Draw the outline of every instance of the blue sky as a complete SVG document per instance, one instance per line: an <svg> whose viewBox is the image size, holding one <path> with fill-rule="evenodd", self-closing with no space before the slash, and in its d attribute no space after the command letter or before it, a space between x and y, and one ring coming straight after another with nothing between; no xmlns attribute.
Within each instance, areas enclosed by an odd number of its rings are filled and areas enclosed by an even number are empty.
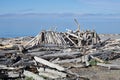
<svg viewBox="0 0 120 80"><path fill-rule="evenodd" d="M120 0L0 0L0 35L1 37L8 36L16 36L33 35L37 34L40 30L45 29L50 29L50 27L57 27L59 31L65 31L66 27L67 28L75 30L77 28L74 22L74 18L77 18L80 24L82 29L94 29L99 33L119 33L120 25Z"/></svg>
<svg viewBox="0 0 120 80"><path fill-rule="evenodd" d="M87 13L103 13L107 14L116 13L120 13L119 6L120 8L120 0L0 0L0 12L1 14L10 13L23 13L27 12L40 13L78 13L82 14Z"/></svg>

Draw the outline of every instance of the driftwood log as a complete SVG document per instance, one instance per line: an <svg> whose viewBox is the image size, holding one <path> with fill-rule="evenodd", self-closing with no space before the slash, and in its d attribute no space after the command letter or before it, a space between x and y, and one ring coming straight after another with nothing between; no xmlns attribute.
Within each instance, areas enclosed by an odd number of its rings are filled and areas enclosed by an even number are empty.
<svg viewBox="0 0 120 80"><path fill-rule="evenodd" d="M54 68L60 71L65 71L65 68L62 67L56 64L50 62L39 57L36 57L35 55L34 59L38 62L47 66L50 66L48 67Z"/></svg>

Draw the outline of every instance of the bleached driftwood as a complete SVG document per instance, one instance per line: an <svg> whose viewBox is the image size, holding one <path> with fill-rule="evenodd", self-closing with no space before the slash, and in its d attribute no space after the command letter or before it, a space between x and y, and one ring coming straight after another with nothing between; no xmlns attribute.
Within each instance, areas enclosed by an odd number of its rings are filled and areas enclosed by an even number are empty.
<svg viewBox="0 0 120 80"><path fill-rule="evenodd" d="M97 63L98 66L108 67L106 68L111 69L120 69L120 65L114 64L107 64L101 63Z"/></svg>
<svg viewBox="0 0 120 80"><path fill-rule="evenodd" d="M79 52L67 52L65 53L58 53L52 54L41 56L41 57L46 59L57 58L75 58L77 56L83 55Z"/></svg>
<svg viewBox="0 0 120 80"><path fill-rule="evenodd" d="M86 55L82 56L82 62L84 63L85 61L86 66L87 66L91 65L89 64L89 60L90 56L89 55Z"/></svg>
<svg viewBox="0 0 120 80"><path fill-rule="evenodd" d="M28 77L31 77L35 80L45 80L45 79L36 74L32 73L33 72L27 71L25 70L23 74Z"/></svg>
<svg viewBox="0 0 120 80"><path fill-rule="evenodd" d="M50 79L55 79L60 77L58 75L45 72L41 72L43 73L39 73L39 75Z"/></svg>
<svg viewBox="0 0 120 80"><path fill-rule="evenodd" d="M68 37L69 36L65 34L65 35L69 41L70 40L76 47L77 45Z"/></svg>
<svg viewBox="0 0 120 80"><path fill-rule="evenodd" d="M99 62L104 63L104 61L98 58L91 55L89 56L93 59L94 59Z"/></svg>
<svg viewBox="0 0 120 80"><path fill-rule="evenodd" d="M77 68L82 68L87 66L83 64L75 64L77 65L73 65L70 67Z"/></svg>
<svg viewBox="0 0 120 80"><path fill-rule="evenodd" d="M80 56L80 58L70 59L61 60L55 61L57 60L51 62L55 63L60 63L58 64L63 63L70 63L81 62L82 61L81 58Z"/></svg>
<svg viewBox="0 0 120 80"><path fill-rule="evenodd" d="M50 52L46 51L38 51L40 52L36 51L38 52L30 52L26 54L34 56L40 56L49 55L53 53L54 52L48 51Z"/></svg>
<svg viewBox="0 0 120 80"><path fill-rule="evenodd" d="M12 67L8 67L5 65L0 65L0 69L12 70L16 70L16 68Z"/></svg>
<svg viewBox="0 0 120 80"><path fill-rule="evenodd" d="M0 44L0 50L17 50L18 49L18 45L16 44L5 44L7 45L3 45L1 46Z"/></svg>
<svg viewBox="0 0 120 80"><path fill-rule="evenodd" d="M66 33L78 39L78 36L72 33L68 32Z"/></svg>
<svg viewBox="0 0 120 80"><path fill-rule="evenodd" d="M94 46L93 44L90 49L95 48L101 47L105 45L107 41L108 41L112 38L109 38L105 40L100 42L100 40L98 44L97 42Z"/></svg>
<svg viewBox="0 0 120 80"><path fill-rule="evenodd" d="M40 68L39 70L38 68L39 74L39 75L50 78L62 78L67 76L67 74L62 72L57 71L52 69L45 68L44 70L44 68Z"/></svg>
<svg viewBox="0 0 120 80"><path fill-rule="evenodd" d="M34 64L34 62L32 61L27 61L21 60L17 62L12 65L12 66L16 67L17 66L29 66Z"/></svg>
<svg viewBox="0 0 120 80"><path fill-rule="evenodd" d="M62 67L56 64L50 62L46 60L39 57L36 57L35 55L34 59L38 62L42 64L46 65L52 68L54 68L60 71L65 71L65 68Z"/></svg>

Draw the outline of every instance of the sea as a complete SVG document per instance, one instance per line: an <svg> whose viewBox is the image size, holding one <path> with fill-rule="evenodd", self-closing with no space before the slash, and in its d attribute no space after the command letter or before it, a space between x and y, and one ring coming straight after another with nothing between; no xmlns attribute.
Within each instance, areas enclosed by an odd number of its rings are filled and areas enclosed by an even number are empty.
<svg viewBox="0 0 120 80"><path fill-rule="evenodd" d="M29 36L34 36L41 32L43 30L49 30L61 32L66 32L67 30L71 30L75 31L78 27L78 25L74 20L74 19L78 19L77 20L80 26L81 31L82 30L95 30L97 33L102 34L120 34L120 18L118 17L79 17L81 16L73 17L66 17L62 16L64 17L6 17L0 18L0 38L6 38Z"/></svg>

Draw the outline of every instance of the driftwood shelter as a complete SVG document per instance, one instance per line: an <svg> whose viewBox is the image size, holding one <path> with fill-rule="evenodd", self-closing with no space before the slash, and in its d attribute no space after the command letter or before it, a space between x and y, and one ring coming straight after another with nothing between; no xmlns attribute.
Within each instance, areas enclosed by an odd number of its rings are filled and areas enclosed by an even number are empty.
<svg viewBox="0 0 120 80"><path fill-rule="evenodd" d="M76 48L85 46L94 45L98 43L100 43L100 38L96 32L95 31L85 30L87 31L82 32L84 31L78 31L72 32L74 31L69 32L71 31L65 32L63 34L63 32L47 31L43 31L41 32L26 44L25 43L24 48L29 49L27 48L38 47L60 47L64 48L69 47L76 47Z"/></svg>

